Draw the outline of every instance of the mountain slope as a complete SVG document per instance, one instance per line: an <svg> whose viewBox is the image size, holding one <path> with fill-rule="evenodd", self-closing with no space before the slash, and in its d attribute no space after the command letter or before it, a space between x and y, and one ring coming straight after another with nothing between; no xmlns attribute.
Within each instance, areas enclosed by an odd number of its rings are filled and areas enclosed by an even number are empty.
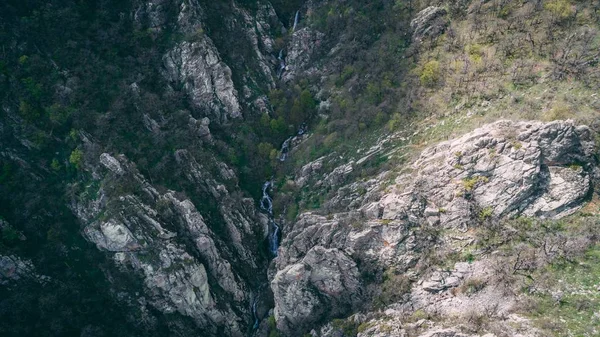
<svg viewBox="0 0 600 337"><path fill-rule="evenodd" d="M584 324L594 320L592 286L598 272L591 265L597 256L599 111L598 90L599 8L595 1L318 1L206 0L114 1L8 1L0 4L0 103L0 331L1 335L98 336L118 335L297 336L354 336L583 335L598 333ZM568 292L551 284L559 278L581 291ZM565 277L571 268L583 277Z"/></svg>

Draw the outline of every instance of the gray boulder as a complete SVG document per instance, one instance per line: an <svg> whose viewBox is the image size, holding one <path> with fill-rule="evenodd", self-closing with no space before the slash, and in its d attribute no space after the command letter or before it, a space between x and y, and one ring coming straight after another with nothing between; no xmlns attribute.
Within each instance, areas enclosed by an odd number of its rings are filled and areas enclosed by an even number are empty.
<svg viewBox="0 0 600 337"><path fill-rule="evenodd" d="M317 322L348 313L360 301L361 293L361 285L358 270L355 262L342 251L338 249L327 249L317 245L311 249L302 261L288 266L276 274L271 284L274 293L275 305L275 316L278 328L287 336L298 336Z"/></svg>

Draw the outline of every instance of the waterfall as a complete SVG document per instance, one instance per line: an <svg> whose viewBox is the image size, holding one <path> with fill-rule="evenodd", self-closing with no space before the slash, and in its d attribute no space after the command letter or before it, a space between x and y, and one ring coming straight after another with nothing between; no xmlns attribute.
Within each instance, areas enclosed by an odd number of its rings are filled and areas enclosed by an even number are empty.
<svg viewBox="0 0 600 337"><path fill-rule="evenodd" d="M269 224L268 245L270 253L275 257L277 256L277 252L279 245L279 227L274 220L273 212L272 199L268 191L272 188L272 181L268 181L263 184L262 191L262 196L260 204L261 209L267 212L269 216Z"/></svg>
<svg viewBox="0 0 600 337"><path fill-rule="evenodd" d="M280 151L280 155L279 159L281 162L286 161L289 150L289 146L291 141L293 137L289 137L289 138L285 140L281 147Z"/></svg>
<svg viewBox="0 0 600 337"><path fill-rule="evenodd" d="M253 330L255 330L259 327L260 321L260 320L257 313L257 304L260 297L258 293L254 297L252 305L252 310L254 321Z"/></svg>
<svg viewBox="0 0 600 337"><path fill-rule="evenodd" d="M267 242L269 251L273 258L278 256L279 241L280 229L279 225L275 222L275 218L273 212L273 201L271 196L269 193L273 186L272 180L267 180L262 186L262 196L260 202L260 208L269 215ZM257 311L258 303L261 297L260 295L262 286L260 287L252 300L251 309L254 322L252 328L253 336L256 334L260 325L261 318L259 316ZM279 160L284 162L287 158L291 142L294 137L293 136L286 139L283 143L280 152ZM302 123L297 132L297 136L300 136L306 133L307 129L306 123ZM279 56L280 60L282 57L282 53L280 50Z"/></svg>
<svg viewBox="0 0 600 337"><path fill-rule="evenodd" d="M277 77L280 79L286 67L286 65L285 61L283 57L283 50L282 48L279 52L278 56L279 64L279 68L277 73Z"/></svg>
<svg viewBox="0 0 600 337"><path fill-rule="evenodd" d="M306 123L302 123L299 128L297 134L299 136L303 135L307 130L307 126Z"/></svg>
<svg viewBox="0 0 600 337"><path fill-rule="evenodd" d="M262 191L262 196L260 204L261 209L268 212L269 216L271 217L273 216L272 203L272 199L269 194L268 191L271 187L272 185L271 181L268 181L263 184Z"/></svg>
<svg viewBox="0 0 600 337"><path fill-rule="evenodd" d="M292 32L295 31L296 27L298 23L299 17L299 11L297 11L295 15L293 27Z"/></svg>
<svg viewBox="0 0 600 337"><path fill-rule="evenodd" d="M271 253L274 257L277 257L278 253L277 253L279 246L279 227L274 220L270 220L270 225L271 225L269 237L269 249Z"/></svg>

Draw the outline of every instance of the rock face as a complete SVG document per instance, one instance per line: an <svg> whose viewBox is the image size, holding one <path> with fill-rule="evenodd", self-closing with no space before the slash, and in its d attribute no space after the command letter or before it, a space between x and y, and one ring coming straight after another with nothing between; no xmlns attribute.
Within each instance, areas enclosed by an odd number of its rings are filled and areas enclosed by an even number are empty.
<svg viewBox="0 0 600 337"><path fill-rule="evenodd" d="M427 37L434 38L443 33L448 24L448 20L445 16L447 13L445 9L440 7L430 6L419 12L411 22L410 25L413 31L413 40L420 41Z"/></svg>
<svg viewBox="0 0 600 337"><path fill-rule="evenodd" d="M328 249L315 245L299 263L290 265L276 274L271 284L276 305L275 316L278 328L288 336L301 335L301 332L319 322L338 315L346 313L361 300L361 288L358 270L354 261L343 252L337 249Z"/></svg>
<svg viewBox="0 0 600 337"><path fill-rule="evenodd" d="M23 281L24 279L33 281L42 284L51 281L49 277L36 273L35 266L29 261L13 255L5 256L0 255L0 286L9 286L15 282Z"/></svg>
<svg viewBox="0 0 600 337"><path fill-rule="evenodd" d="M558 218L575 211L591 189L591 173L594 167L594 141L590 130L584 126L575 126L571 121L558 121L549 123L500 121L477 130L458 139L442 143L424 151L414 165L415 174L399 178L393 192L384 196L378 204L381 219L398 220L413 217L425 218L431 223L445 227L466 228L470 220L478 216L493 216L500 217L521 215L545 218Z"/></svg>
<svg viewBox="0 0 600 337"><path fill-rule="evenodd" d="M297 76L300 72L305 70L309 66L312 55L320 45L321 40L324 38L324 34L320 32L311 30L310 28L306 27L293 33L286 59L287 66L283 77L284 81L290 81Z"/></svg>
<svg viewBox="0 0 600 337"><path fill-rule="evenodd" d="M118 268L131 268L143 279L145 290L139 300L147 301L163 313L177 313L193 318L202 329L213 336L222 330L228 336L242 336L250 313L239 309L249 307L250 295L247 277L242 270L234 270L229 261L241 259L248 270L257 270L258 264L253 254L247 250L243 243L248 244L251 249L259 245L251 238L262 235L260 221L255 215L253 202L246 203L232 199L226 188L208 177L208 170L200 166L189 152L180 149L175 155L190 181L203 185L209 195L219 199L225 230L233 251L225 250L220 238L209 229L204 218L190 200L177 198L174 191L158 192L136 169L124 156L114 157L107 153L102 153L97 162L103 166L90 166L99 188L94 199L81 198L73 200L72 208L84 225L83 231L86 238L101 250L109 252ZM227 165L220 163L219 170L230 176Z"/></svg>
<svg viewBox="0 0 600 337"><path fill-rule="evenodd" d="M350 313L351 306L361 302L358 289L369 289L368 282L357 275L379 275L385 270L399 271L419 280L411 291L408 311L422 309L446 315L466 315L475 308L485 311L489 305L496 303L495 310L506 313L514 303L504 297L501 289L492 287L471 297L453 297L448 295L451 290L474 278L487 280L494 264L457 264L454 269L436 271L426 275L417 275L415 269L425 251L433 247L431 236L422 230L425 226L461 233L483 219L528 216L556 219L572 213L580 207L593 188L593 174L597 166L593 136L589 128L575 125L572 121L557 121L548 123L500 121L485 126L461 137L425 149L412 166L412 172L400 176L381 194L385 173L373 181L363 183L366 192L354 197L351 203L343 202L348 189L354 189L355 182L340 186L325 204L344 204L346 211L323 216L308 212L300 215L295 222L284 227L285 235L275 262L276 271L271 283L275 297L275 314L280 330L294 334L296 330L318 325L318 316L331 317ZM295 180L301 185L316 181L313 186L334 186L344 183L345 179L331 179L351 170L352 166L342 165L325 172L321 158L299 170ZM360 336L405 336L401 315L398 313L398 334L390 334L383 322L376 323ZM468 336L457 331L438 328L422 332L424 336ZM326 291L314 280L315 270L327 270L319 277L334 287L335 291ZM328 258L327 266L314 257L316 252ZM346 267L346 281L341 273L340 260ZM459 240L473 240L467 236ZM324 332L318 336L331 336Z"/></svg>
<svg viewBox="0 0 600 337"><path fill-rule="evenodd" d="M231 71L227 65L221 61L220 57L210 38L203 36L196 42L182 42L164 56L165 77L172 83L183 88L189 95L192 102L196 107L206 110L219 121L224 122L231 118L241 117L241 112L237 92L233 84Z"/></svg>

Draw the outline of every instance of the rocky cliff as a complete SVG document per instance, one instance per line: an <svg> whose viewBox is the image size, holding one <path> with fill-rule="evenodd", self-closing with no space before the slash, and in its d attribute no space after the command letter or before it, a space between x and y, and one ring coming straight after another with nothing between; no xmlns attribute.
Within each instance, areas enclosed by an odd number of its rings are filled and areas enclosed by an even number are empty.
<svg viewBox="0 0 600 337"><path fill-rule="evenodd" d="M275 297L275 314L279 329L290 335L341 315L351 313L358 305L374 299L372 284L386 270L412 278L405 297L398 298L398 305L392 298L388 305L412 312L419 310L431 311L444 316L461 315L474 310L484 311L484 306L495 306L506 316L512 311L514 300L495 290L475 298L446 298L447 294L470 278L485 278L493 263L493 257L484 255L476 264L458 264L446 272L426 270L428 251L451 249L455 242L472 240L471 233L485 221L522 217L535 217L543 219L558 219L574 212L594 193L594 183L598 178L597 154L592 132L587 126L577 126L571 121L558 121L549 123L500 121L485 126L463 136L425 149L407 172L396 177L390 185L380 180L372 189L379 192L355 198L355 203L344 212L324 216L311 213L301 214L298 220L287 227L279 256L275 260L277 271L271 282ZM303 170L299 173L307 180L320 184L328 178L328 173L308 174ZM394 336L404 336L400 324ZM377 330L372 328L363 336L369 336Z"/></svg>
<svg viewBox="0 0 600 337"><path fill-rule="evenodd" d="M2 52L0 76L0 336L141 336L364 337L371 336L468 337L597 335L597 276L600 184L597 55L598 8L593 1L510 2L446 1L307 1L104 0L76 2L10 1L0 6Z"/></svg>

